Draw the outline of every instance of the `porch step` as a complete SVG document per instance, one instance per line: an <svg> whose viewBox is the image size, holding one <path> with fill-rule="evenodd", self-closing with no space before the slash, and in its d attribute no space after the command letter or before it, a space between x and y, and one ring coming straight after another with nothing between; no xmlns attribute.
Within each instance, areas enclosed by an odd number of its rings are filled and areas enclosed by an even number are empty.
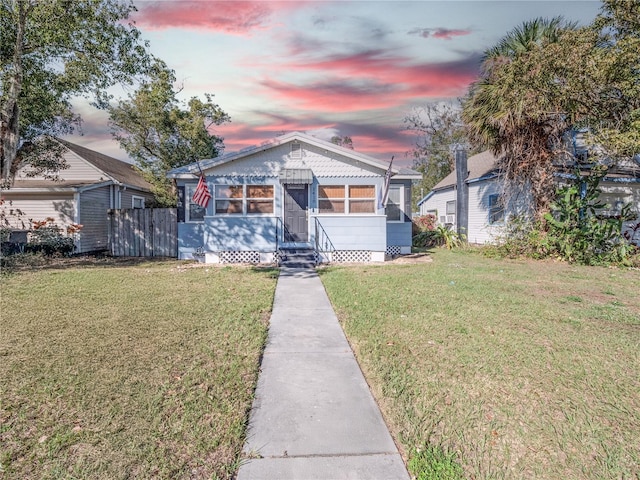
<svg viewBox="0 0 640 480"><path fill-rule="evenodd" d="M280 255L280 266L292 268L314 268L316 264L315 251L311 249L282 249L279 251Z"/></svg>

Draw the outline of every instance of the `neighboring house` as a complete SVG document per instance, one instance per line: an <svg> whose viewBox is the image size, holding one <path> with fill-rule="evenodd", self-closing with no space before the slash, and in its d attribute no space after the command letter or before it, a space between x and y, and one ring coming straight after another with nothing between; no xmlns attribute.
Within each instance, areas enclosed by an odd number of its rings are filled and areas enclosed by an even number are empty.
<svg viewBox="0 0 640 480"><path fill-rule="evenodd" d="M42 177L27 177L24 169L18 170L13 187L2 192L6 213L11 226L17 229L29 229L31 220L41 221L52 217L58 226L65 227L72 224L79 224L83 226L76 238L76 253L83 253L103 250L108 247L108 210L124 208L144 208L146 202L153 200L151 186L130 164L60 139L58 140L66 149L64 155L68 168L58 171L59 180L46 179ZM15 215L19 209L24 215Z"/></svg>
<svg viewBox="0 0 640 480"><path fill-rule="evenodd" d="M475 244L494 243L504 232L504 226L510 216L527 213L527 209L530 204L526 194L512 195L506 200L496 163L497 159L490 151L486 151L468 158L467 165L468 174L465 183L468 188L468 214L466 235L469 242ZM609 205L602 215L616 215L624 204L631 203L636 214L640 216L640 163L636 161L622 162L619 167L606 176L600 184L601 200ZM437 223L447 225L455 229L457 222L457 172L455 170L436 185L430 192L418 202L421 215L432 214L436 216ZM557 170L556 178L559 184L566 178L572 175L570 167ZM639 221L625 223L626 230ZM634 243L640 243L640 238L636 238Z"/></svg>
<svg viewBox="0 0 640 480"><path fill-rule="evenodd" d="M203 257L207 263L268 263L277 261L277 255L288 249L316 250L318 261L384 261L386 255L411 253L411 182L420 179L422 174L409 169L392 167L386 208L379 205L389 164L303 133L293 132L261 145L252 147L170 171L168 176L177 181L181 199L178 209L178 256L182 259ZM206 210L193 202L193 195L202 170L212 197Z"/></svg>

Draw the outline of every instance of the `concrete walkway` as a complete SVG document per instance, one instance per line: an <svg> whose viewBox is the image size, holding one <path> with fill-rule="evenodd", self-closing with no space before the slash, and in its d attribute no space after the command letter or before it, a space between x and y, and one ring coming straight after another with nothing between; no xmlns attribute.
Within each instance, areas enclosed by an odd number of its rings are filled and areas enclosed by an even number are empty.
<svg viewBox="0 0 640 480"><path fill-rule="evenodd" d="M409 480L408 474L340 326L319 278L313 269L282 268L277 285L267 344L262 361L244 452L246 458L239 470L237 480L281 480L396 479Z"/></svg>

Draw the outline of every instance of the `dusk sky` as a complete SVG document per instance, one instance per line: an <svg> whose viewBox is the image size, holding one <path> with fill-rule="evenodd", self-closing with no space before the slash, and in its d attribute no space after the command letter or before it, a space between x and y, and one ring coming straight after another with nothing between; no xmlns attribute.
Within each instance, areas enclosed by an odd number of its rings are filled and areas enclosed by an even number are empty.
<svg viewBox="0 0 640 480"><path fill-rule="evenodd" d="M152 53L161 58L175 71L179 83L184 85L180 99L212 93L217 104L231 116L232 122L214 130L224 139L226 153L269 140L282 132L301 131L328 140L334 135L351 136L356 149L384 161L395 155L396 163L410 166L411 160L407 155L415 141L414 135L406 130L403 120L413 109L429 103L462 97L477 76L482 53L517 25L537 17L549 18L560 15L583 24L589 23L600 11L599 1L272 1L137 0L136 24L150 44ZM106 115L79 104L78 108L84 119L83 136L68 136L71 141L125 160L126 155L110 137Z"/></svg>

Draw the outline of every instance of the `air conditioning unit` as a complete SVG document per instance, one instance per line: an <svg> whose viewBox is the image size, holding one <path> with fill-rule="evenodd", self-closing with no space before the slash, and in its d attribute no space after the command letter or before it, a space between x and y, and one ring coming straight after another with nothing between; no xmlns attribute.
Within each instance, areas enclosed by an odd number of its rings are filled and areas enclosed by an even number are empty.
<svg viewBox="0 0 640 480"><path fill-rule="evenodd" d="M446 223L446 216L440 216L439 219L439 223L444 224Z"/></svg>
<svg viewBox="0 0 640 480"><path fill-rule="evenodd" d="M446 218L446 224L454 224L455 222L455 215L447 215Z"/></svg>

